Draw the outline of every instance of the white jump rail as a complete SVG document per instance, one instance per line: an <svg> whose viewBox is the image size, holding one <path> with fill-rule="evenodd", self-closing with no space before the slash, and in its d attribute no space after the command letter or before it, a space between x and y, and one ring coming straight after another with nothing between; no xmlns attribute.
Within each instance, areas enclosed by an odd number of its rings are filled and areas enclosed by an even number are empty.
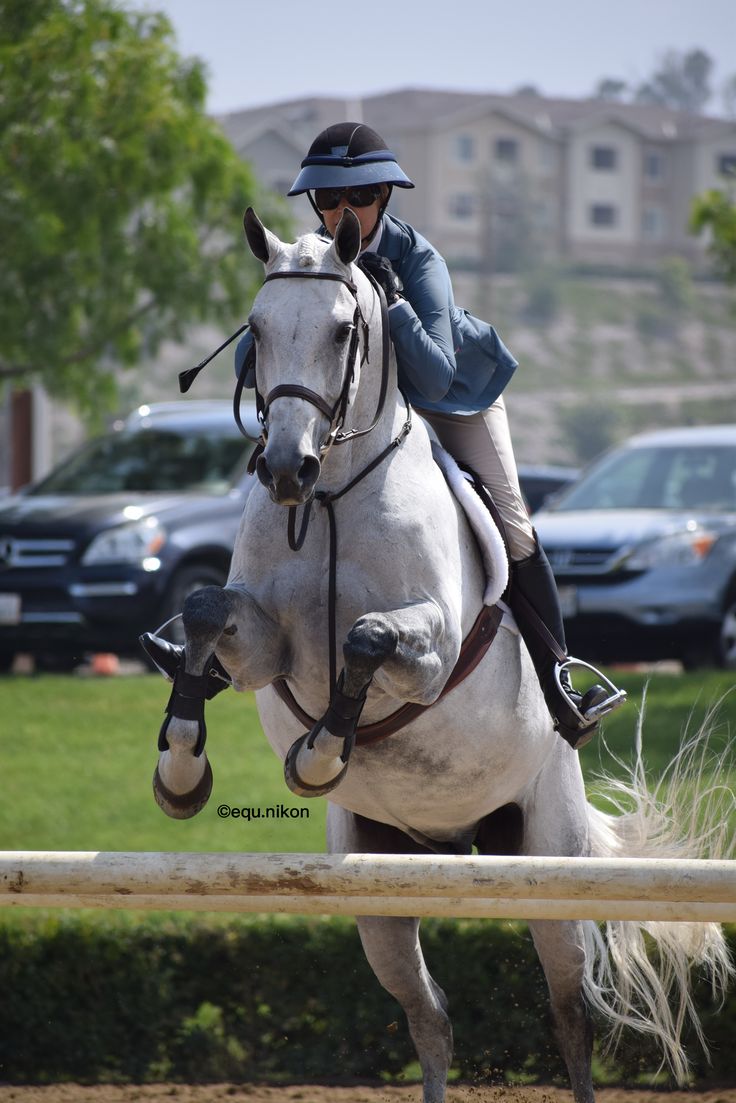
<svg viewBox="0 0 736 1103"><path fill-rule="evenodd" d="M0 906L181 910L348 915L433 916L479 918L705 921L736 922L736 861L715 860L342 854L338 855L233 853L0 851Z"/></svg>

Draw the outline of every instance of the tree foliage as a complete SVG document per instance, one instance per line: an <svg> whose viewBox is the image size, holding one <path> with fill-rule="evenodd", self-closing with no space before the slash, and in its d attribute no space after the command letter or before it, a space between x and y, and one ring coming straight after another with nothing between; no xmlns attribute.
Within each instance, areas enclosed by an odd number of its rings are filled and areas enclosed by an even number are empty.
<svg viewBox="0 0 736 1103"><path fill-rule="evenodd" d="M721 273L728 282L736 285L736 204L732 195L720 190L711 189L693 199L690 224L693 232L709 231L710 236L709 248Z"/></svg>
<svg viewBox="0 0 736 1103"><path fill-rule="evenodd" d="M704 51L697 49L683 54L668 50L654 74L637 89L636 102L656 104L683 111L698 113L702 111L713 93L710 84L713 61Z"/></svg>
<svg viewBox="0 0 736 1103"><path fill-rule="evenodd" d="M683 53L670 50L661 59L658 66L649 78L638 84L631 84L617 77L604 77L599 81L593 94L595 98L610 101L656 104L676 110L697 113L702 112L712 95L711 81L713 66L713 59L701 49L696 49Z"/></svg>
<svg viewBox="0 0 736 1103"><path fill-rule="evenodd" d="M625 100L629 91L629 87L625 81L617 78L602 78L597 84L593 94L593 98L613 102L620 102Z"/></svg>
<svg viewBox="0 0 736 1103"><path fill-rule="evenodd" d="M248 203L268 204L217 124L204 111L206 86L202 63L177 55L170 23L159 13L132 11L111 0L0 0L0 239L3 243L3 263L0 267L0 378L24 386L39 380L55 395L72 398L89 411L113 398L115 370L153 352L163 337L181 338L186 325L208 318L227 324L244 313L256 270L240 241L241 214ZM272 207L268 217L284 226Z"/></svg>

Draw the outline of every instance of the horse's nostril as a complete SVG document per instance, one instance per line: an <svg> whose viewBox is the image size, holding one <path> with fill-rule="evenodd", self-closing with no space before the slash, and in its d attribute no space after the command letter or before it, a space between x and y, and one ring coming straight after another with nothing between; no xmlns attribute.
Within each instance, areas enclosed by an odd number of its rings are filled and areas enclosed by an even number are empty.
<svg viewBox="0 0 736 1103"><path fill-rule="evenodd" d="M302 486L307 487L313 486L316 482L320 474L321 466L319 459L313 456L308 456L303 461L299 468L298 475L299 480Z"/></svg>
<svg viewBox="0 0 736 1103"><path fill-rule="evenodd" d="M262 455L257 458L255 469L256 474L259 480L264 486L268 487L272 480L272 475L265 457Z"/></svg>

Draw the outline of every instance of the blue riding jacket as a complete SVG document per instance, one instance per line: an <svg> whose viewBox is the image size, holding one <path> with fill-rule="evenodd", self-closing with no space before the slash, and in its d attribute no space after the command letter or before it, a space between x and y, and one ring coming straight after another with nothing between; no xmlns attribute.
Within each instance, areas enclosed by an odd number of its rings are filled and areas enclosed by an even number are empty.
<svg viewBox="0 0 736 1103"><path fill-rule="evenodd" d="M403 298L388 311L391 338L396 352L399 384L413 406L444 413L467 414L486 409L500 396L518 364L492 326L456 306L449 273L445 261L436 249L408 224L384 213L377 253L388 258L403 284ZM254 340L249 330L236 346L235 365L238 374ZM246 378L246 384L252 386L254 381Z"/></svg>

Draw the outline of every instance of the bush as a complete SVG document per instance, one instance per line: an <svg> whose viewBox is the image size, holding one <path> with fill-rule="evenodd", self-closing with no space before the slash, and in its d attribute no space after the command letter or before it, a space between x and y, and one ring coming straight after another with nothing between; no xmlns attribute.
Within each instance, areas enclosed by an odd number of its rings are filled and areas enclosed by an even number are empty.
<svg viewBox="0 0 736 1103"><path fill-rule="evenodd" d="M347 920L265 918L229 919L175 916L100 916L78 913L49 919L7 920L0 926L0 985L5 995L0 1011L0 1080L8 1082L192 1080L332 1080L338 1068L342 1079L395 1077L416 1059L403 1016L396 1002L380 987L364 959L354 924ZM455 1066L463 1078L517 1074L545 1081L564 1072L549 1030L546 989L526 926L505 923L431 920L423 923L423 942L430 969L448 995L456 1042ZM694 1072L714 1084L736 1078L736 996L719 1014L710 1008L706 984L698 994L706 1032L713 1042L712 1068L693 1045ZM626 1080L658 1067L658 1056L646 1039L631 1035L612 1070L613 1079Z"/></svg>
<svg viewBox="0 0 736 1103"><path fill-rule="evenodd" d="M678 314L684 314L693 308L695 300L694 289L690 267L685 259L675 256L670 256L661 261L657 275L657 280L660 298L665 307Z"/></svg>

